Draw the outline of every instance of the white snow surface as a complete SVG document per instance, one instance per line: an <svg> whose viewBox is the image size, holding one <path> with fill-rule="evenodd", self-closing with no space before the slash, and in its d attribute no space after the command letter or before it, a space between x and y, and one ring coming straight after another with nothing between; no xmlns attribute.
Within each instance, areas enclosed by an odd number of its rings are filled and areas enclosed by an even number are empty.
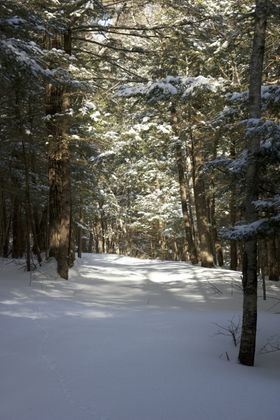
<svg viewBox="0 0 280 420"><path fill-rule="evenodd" d="M1 374L0 397L0 420L252 420L280 420L279 388L280 384L280 351L260 351L264 347L270 350L269 343L279 343L280 297L278 283L268 283L268 299L263 302L260 288L258 332L258 347L255 367L244 367L237 363L238 350L224 329L232 322L237 324L241 314L242 296L240 285L240 273L219 269L207 269L183 263L141 260L113 255L83 255L71 270L69 281L58 280L53 261L46 263L30 276L19 264L5 260L0 260L0 368Z"/></svg>

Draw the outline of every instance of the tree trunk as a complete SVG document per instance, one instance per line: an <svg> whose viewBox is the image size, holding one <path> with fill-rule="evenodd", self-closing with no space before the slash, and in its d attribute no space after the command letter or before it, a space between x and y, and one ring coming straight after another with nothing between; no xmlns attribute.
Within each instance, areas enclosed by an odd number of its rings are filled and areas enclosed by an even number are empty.
<svg viewBox="0 0 280 420"><path fill-rule="evenodd" d="M211 238L209 230L208 210L207 202L205 198L206 193L203 179L201 174L196 177L194 185L195 197L195 201L197 221L199 237L200 245L200 255L201 265L204 267L210 267L210 268L214 266L214 258L212 250L212 245Z"/></svg>
<svg viewBox="0 0 280 420"><path fill-rule="evenodd" d="M245 241L244 247L243 266L243 317L242 330L239 354L239 360L242 365L254 366L256 336L257 318L257 240L255 237ZM261 92L263 65L265 48L265 39L267 19L268 4L268 0L256 0L255 23L255 27L250 69L249 102L249 118L259 119L261 116ZM260 146L260 136L255 136L254 138L250 138L247 143L248 155L248 162L246 174L245 195L245 218L247 223L254 222L257 217L257 213L253 203L258 197L258 171L257 156Z"/></svg>
<svg viewBox="0 0 280 420"><path fill-rule="evenodd" d="M190 139L190 148L192 180L194 202L198 240L199 244L199 259L203 267L213 267L214 265L213 247L212 246L211 235L209 227L209 213L208 204L206 198L206 193L204 180L204 176L201 170L204 163L203 146L198 138L195 141L192 128L190 127L188 131ZM191 111L189 111L189 119L191 119Z"/></svg>
<svg viewBox="0 0 280 420"><path fill-rule="evenodd" d="M70 153L68 135L68 120L66 113L70 106L70 97L65 87L49 85L47 95L47 113L52 116L48 124L50 141L49 150L49 169L48 173L49 183L49 241L50 251L49 255L55 257L57 261L57 270L59 275L64 279L68 279L70 241L71 213L70 163ZM69 31L64 34L64 49L66 53L71 54L71 32ZM57 37L55 41L57 44ZM61 45L57 46L61 48Z"/></svg>
<svg viewBox="0 0 280 420"><path fill-rule="evenodd" d="M197 251L194 242L192 234L192 230L190 224L190 219L188 206L187 193L186 183L185 176L185 168L183 154L181 145L178 143L176 146L176 156L178 175L180 190L181 203L185 232L187 244L187 250L189 258L193 265L198 263Z"/></svg>
<svg viewBox="0 0 280 420"><path fill-rule="evenodd" d="M229 208L230 218L230 222L233 227L236 224L237 218L237 209L236 198L237 190L235 182L231 185L230 199ZM230 244L230 269L236 271L238 267L238 258L237 241L231 239ZM236 156L236 145L235 140L232 140L230 148L230 158L235 160Z"/></svg>
<svg viewBox="0 0 280 420"><path fill-rule="evenodd" d="M279 281L280 272L279 271L279 241L275 234L271 239L267 240L268 242L268 276L269 280L274 281Z"/></svg>
<svg viewBox="0 0 280 420"><path fill-rule="evenodd" d="M236 222L237 219L236 214L236 187L237 186L233 185L231 193L230 202L230 221L232 226L234 226ZM237 242L238 241L232 240L231 239L230 244L230 269L233 270L237 270L238 264Z"/></svg>
<svg viewBox="0 0 280 420"><path fill-rule="evenodd" d="M22 149L24 161L25 175L25 199L26 221L26 225L27 235L26 233L27 241L27 267L31 269L31 260L30 262L31 254L31 241L30 236L32 232L33 238L33 251L37 257L38 262L40 266L42 260L38 240L35 223L33 216L33 211L31 202L30 187L29 162L28 156L27 156L24 138L24 131L22 134ZM31 271L28 268L27 271Z"/></svg>
<svg viewBox="0 0 280 420"><path fill-rule="evenodd" d="M82 256L82 225L83 221L82 212L82 208L80 205L79 212L79 223L77 227L77 238L78 258L81 258Z"/></svg>
<svg viewBox="0 0 280 420"><path fill-rule="evenodd" d="M212 195L211 199L208 204L209 208L209 214L211 230L212 245L213 253L215 261L215 264L220 266L221 268L224 264L224 261L222 244L219 238L218 233L216 219L216 199L215 194L212 190L211 195Z"/></svg>
<svg viewBox="0 0 280 420"><path fill-rule="evenodd" d="M92 253L93 251L93 244L94 240L93 239L93 235L92 231L90 231L89 236L88 248L87 252Z"/></svg>
<svg viewBox="0 0 280 420"><path fill-rule="evenodd" d="M197 250L194 241L192 233L192 229L190 223L190 216L189 212L188 199L187 184L185 174L186 166L182 148L180 141L179 139L175 146L176 152L176 158L178 174L178 178L180 190L181 204L183 217L183 221L185 230L185 234L187 245L187 253L192 264L197 264L198 262ZM171 110L171 121L173 129L175 135L179 137L178 119L175 106L173 106Z"/></svg>
<svg viewBox="0 0 280 420"><path fill-rule="evenodd" d="M12 234L13 238L12 243L12 258L22 258L24 253L25 241L25 237L24 233L22 229L23 224L21 214L21 210L20 201L15 197L13 204L12 226Z"/></svg>
<svg viewBox="0 0 280 420"><path fill-rule="evenodd" d="M9 217L7 214L6 201L4 193L2 191L1 198L1 206L2 210L1 219L1 250L0 255L4 257L5 258L7 258L9 254L9 240L10 234L11 218L10 214Z"/></svg>
<svg viewBox="0 0 280 420"><path fill-rule="evenodd" d="M48 232L49 224L49 213L48 206L46 206L43 210L41 214L40 219L39 217L37 208L35 207L33 211L35 225L37 225L36 230L38 238L39 248L47 253L48 247L49 236Z"/></svg>
<svg viewBox="0 0 280 420"><path fill-rule="evenodd" d="M58 138L56 144L52 144L52 147L49 153L49 185L50 189L49 196L50 232L50 256L54 256L57 261L57 270L59 275L64 279L68 279L68 258L70 235L70 160L69 145L67 139Z"/></svg>

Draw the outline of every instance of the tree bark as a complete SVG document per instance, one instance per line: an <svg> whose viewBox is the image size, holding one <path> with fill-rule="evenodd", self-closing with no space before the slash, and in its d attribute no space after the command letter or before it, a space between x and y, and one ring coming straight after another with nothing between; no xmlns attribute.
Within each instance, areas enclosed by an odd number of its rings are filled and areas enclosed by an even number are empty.
<svg viewBox="0 0 280 420"><path fill-rule="evenodd" d="M271 239L267 240L268 242L267 246L268 250L268 276L269 280L274 281L279 281L280 274L279 265L279 240L276 236L275 234Z"/></svg>
<svg viewBox="0 0 280 420"><path fill-rule="evenodd" d="M190 224L190 219L188 205L187 193L186 182L184 172L185 172L185 168L183 154L181 145L178 143L176 146L176 156L178 175L180 189L181 205L182 209L185 233L187 244L187 252L189 256L190 261L194 264L198 263L197 251L194 242L192 234L192 230Z"/></svg>
<svg viewBox="0 0 280 420"><path fill-rule="evenodd" d="M194 184L195 202L198 229L200 246L200 255L201 265L204 267L214 267L214 258L213 254L211 238L209 228L208 209L208 205L205 196L206 192L203 178L202 174L197 174Z"/></svg>
<svg viewBox="0 0 280 420"><path fill-rule="evenodd" d="M216 200L214 192L209 206L210 213L211 229L212 244L213 243L212 247L214 248L213 251L215 259L215 264L220 266L221 268L224 264L224 260L222 244L219 238L218 233L216 219Z"/></svg>
<svg viewBox="0 0 280 420"><path fill-rule="evenodd" d="M57 272L63 279L68 279L68 274L70 262L69 259L70 241L71 215L71 198L70 175L70 153L68 135L68 117L65 115L70 106L70 98L65 86L59 86L49 85L47 95L47 112L52 118L48 124L50 141L49 150L49 169L48 173L49 183L49 242L50 250L49 255L55 257L57 261ZM67 31L64 36L64 49L66 53L71 54L71 32ZM58 117L59 113L62 117ZM55 41L57 44L57 37ZM61 45L56 47L62 47Z"/></svg>
<svg viewBox="0 0 280 420"><path fill-rule="evenodd" d="M68 262L68 258L70 235L70 215L71 211L70 206L70 160L69 145L67 139L62 140L60 137L53 146L49 153L49 186L50 190L49 195L49 204L50 208L49 212L50 216L50 256L54 256L57 261L57 267L58 273L63 279L68 279L68 270L69 266Z"/></svg>
<svg viewBox="0 0 280 420"><path fill-rule="evenodd" d="M176 144L175 148L176 150L176 160L177 164L178 178L180 190L181 204L183 217L183 221L185 230L185 234L187 245L187 253L190 260L193 264L198 264L198 259L197 250L194 241L192 233L192 229L190 223L190 217L189 212L188 199L187 184L185 174L186 166L184 157L182 147L179 140ZM176 109L174 105L171 110L171 121L173 129L175 135L179 137L179 130L177 126L178 120L176 113Z"/></svg>
<svg viewBox="0 0 280 420"><path fill-rule="evenodd" d="M246 240L244 244L243 267L243 315L242 330L239 354L239 360L242 365L254 366L256 335L257 317L257 240L254 236L252 239ZM268 0L256 0L255 23L255 27L250 69L249 100L249 118L260 119L261 115L261 91L263 66L265 47L265 39L267 20ZM245 183L245 217L247 224L255 221L257 217L257 213L253 203L258 197L258 169L257 156L260 146L260 137L256 136L247 140L248 160Z"/></svg>
<svg viewBox="0 0 280 420"><path fill-rule="evenodd" d="M25 241L25 234L22 229L23 225L22 218L20 200L16 197L15 196L13 204L12 227L12 238L13 236L12 245L12 258L22 258L24 253Z"/></svg>
<svg viewBox="0 0 280 420"><path fill-rule="evenodd" d="M9 240L10 234L11 218L10 214L9 217L7 213L6 203L6 199L4 194L2 191L1 196L1 206L2 210L1 215L1 246L0 255L4 257L5 258L7 258L9 254Z"/></svg>
<svg viewBox="0 0 280 420"><path fill-rule="evenodd" d="M237 190L235 182L231 184L230 200L229 204L230 222L233 227L236 223L237 219L237 207L236 200ZM238 254L237 241L235 240L231 240L230 243L230 269L236 271L238 267ZM230 158L235 160L236 156L236 144L235 140L232 140L230 148Z"/></svg>
<svg viewBox="0 0 280 420"><path fill-rule="evenodd" d="M79 223L77 227L77 250L78 258L81 258L82 256L82 227L83 219L82 210L82 206L80 206L79 211ZM81 201L81 198L80 199Z"/></svg>

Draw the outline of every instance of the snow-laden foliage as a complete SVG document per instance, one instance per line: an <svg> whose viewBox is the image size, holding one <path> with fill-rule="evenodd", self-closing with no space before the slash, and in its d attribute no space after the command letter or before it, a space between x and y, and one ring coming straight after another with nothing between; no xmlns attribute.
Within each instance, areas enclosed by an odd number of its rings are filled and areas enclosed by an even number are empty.
<svg viewBox="0 0 280 420"><path fill-rule="evenodd" d="M158 81L152 81L132 86L128 85L121 86L116 92L116 96L129 98L130 97L139 96L146 97L149 102L154 102L162 100L169 100L174 97L183 101L189 100L200 92L218 92L216 91L222 87L222 80L218 80L211 78L207 78L203 76L193 77L167 76L166 78Z"/></svg>
<svg viewBox="0 0 280 420"><path fill-rule="evenodd" d="M254 202L254 206L255 206L257 210L273 211L276 210L280 212L280 195L276 195L276 196L270 199L269 198L265 199L260 199Z"/></svg>
<svg viewBox="0 0 280 420"><path fill-rule="evenodd" d="M31 73L32 76L38 77L42 76L48 78L53 75L52 71L46 67L44 60L44 54L42 50L35 42L31 41L28 42L26 41L13 38L9 38L0 40L0 45L2 65L8 68L13 68L13 72L8 75L0 73L2 78L6 79L16 77L20 74L21 75L25 72Z"/></svg>
<svg viewBox="0 0 280 420"><path fill-rule="evenodd" d="M242 120L241 123L245 128L245 134L249 141L256 136L261 139L260 147L260 151L261 157L270 156L274 159L280 158L280 125L273 120L253 119Z"/></svg>
<svg viewBox="0 0 280 420"><path fill-rule="evenodd" d="M241 154L236 159L232 159L220 157L214 160L207 161L204 165L204 169L206 172L210 169L214 169L216 168L221 169L228 173L228 174L235 175L242 175L246 169L246 167L248 160L248 154L247 150L245 150L241 152Z"/></svg>
<svg viewBox="0 0 280 420"><path fill-rule="evenodd" d="M220 233L223 238L230 240L244 240L249 239L256 236L263 237L271 236L276 232L280 232L280 214L275 215L269 218L263 218L251 223L247 224L243 224L237 225L233 227L221 229Z"/></svg>
<svg viewBox="0 0 280 420"><path fill-rule="evenodd" d="M278 85L263 85L261 91L261 96L263 109L264 111L268 108L272 108L277 105L279 106L280 100L280 86ZM229 102L237 104L245 104L245 106L248 102L249 96L249 92L247 91L243 91L245 92L238 92L230 93L226 95L226 98Z"/></svg>

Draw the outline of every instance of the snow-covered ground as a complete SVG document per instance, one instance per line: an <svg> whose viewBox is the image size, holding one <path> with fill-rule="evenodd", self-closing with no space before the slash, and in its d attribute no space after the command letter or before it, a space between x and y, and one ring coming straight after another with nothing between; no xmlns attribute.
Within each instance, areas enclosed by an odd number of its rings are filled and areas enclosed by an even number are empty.
<svg viewBox="0 0 280 420"><path fill-rule="evenodd" d="M234 347L232 339L227 334L227 326L238 323L241 312L242 299L240 287L240 274L229 271L204 269L183 263L149 261L111 255L85 255L72 269L69 281L57 280L53 262L46 263L30 277L19 265L0 260L0 370L1 374L0 397L0 420L280 420L280 352L267 352L260 349L270 350L269 343L280 344L280 297L278 285L268 284L268 301L263 302L260 294L259 304L258 353L255 368L243 367L237 363L238 348Z"/></svg>

